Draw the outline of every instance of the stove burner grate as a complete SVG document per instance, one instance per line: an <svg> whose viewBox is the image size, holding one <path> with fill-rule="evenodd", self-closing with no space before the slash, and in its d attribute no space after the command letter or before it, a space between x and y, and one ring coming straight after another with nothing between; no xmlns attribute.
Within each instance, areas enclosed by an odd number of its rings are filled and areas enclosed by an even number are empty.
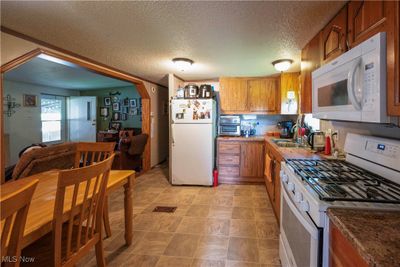
<svg viewBox="0 0 400 267"><path fill-rule="evenodd" d="M306 181L311 188L316 192L321 200L328 201L353 201L368 202L391 203L400 204L400 185L389 180L360 168L350 163L340 160L321 160L299 159L288 159L287 164L292 167L296 174L300 176L302 180Z"/></svg>

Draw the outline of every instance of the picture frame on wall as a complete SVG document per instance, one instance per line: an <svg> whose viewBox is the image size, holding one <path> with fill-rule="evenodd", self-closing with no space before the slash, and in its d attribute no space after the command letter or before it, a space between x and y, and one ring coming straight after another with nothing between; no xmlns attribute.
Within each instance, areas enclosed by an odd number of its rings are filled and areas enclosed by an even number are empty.
<svg viewBox="0 0 400 267"><path fill-rule="evenodd" d="M133 116L137 115L138 111L137 113L137 108L129 108L129 115Z"/></svg>
<svg viewBox="0 0 400 267"><path fill-rule="evenodd" d="M120 103L118 102L116 102L112 104L113 111L120 111Z"/></svg>
<svg viewBox="0 0 400 267"><path fill-rule="evenodd" d="M112 118L113 121L120 121L121 119L121 113L119 112L114 112Z"/></svg>
<svg viewBox="0 0 400 267"><path fill-rule="evenodd" d="M128 107L123 107L122 109L123 113L129 113L129 109L131 108Z"/></svg>
<svg viewBox="0 0 400 267"><path fill-rule="evenodd" d="M137 107L137 100L135 99L130 99L129 101L130 105L128 106L133 107Z"/></svg>
<svg viewBox="0 0 400 267"><path fill-rule="evenodd" d="M37 97L36 95L24 94L23 97L23 106L26 107L36 107L37 105Z"/></svg>
<svg viewBox="0 0 400 267"><path fill-rule="evenodd" d="M104 105L106 106L110 106L111 104L111 97L104 97Z"/></svg>
<svg viewBox="0 0 400 267"><path fill-rule="evenodd" d="M122 113L121 117L122 119L122 121L126 121L127 119L127 114L126 113Z"/></svg>
<svg viewBox="0 0 400 267"><path fill-rule="evenodd" d="M100 107L100 117L105 117L105 118L109 116L109 108L107 107Z"/></svg>
<svg viewBox="0 0 400 267"><path fill-rule="evenodd" d="M129 98L124 98L123 103L124 106L129 106Z"/></svg>
<svg viewBox="0 0 400 267"><path fill-rule="evenodd" d="M109 125L109 129L114 130L120 131L119 130L121 129L122 125L122 123L120 122L110 122Z"/></svg>

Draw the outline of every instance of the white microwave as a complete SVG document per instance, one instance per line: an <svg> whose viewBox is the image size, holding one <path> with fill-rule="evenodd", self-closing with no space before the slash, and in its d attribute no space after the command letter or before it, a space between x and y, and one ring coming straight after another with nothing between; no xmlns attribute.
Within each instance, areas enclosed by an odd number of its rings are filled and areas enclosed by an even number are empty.
<svg viewBox="0 0 400 267"><path fill-rule="evenodd" d="M313 117L321 119L334 120L366 122L381 123L387 123L388 119L386 111L386 33L381 32L348 51L331 62L312 72L312 107Z"/></svg>

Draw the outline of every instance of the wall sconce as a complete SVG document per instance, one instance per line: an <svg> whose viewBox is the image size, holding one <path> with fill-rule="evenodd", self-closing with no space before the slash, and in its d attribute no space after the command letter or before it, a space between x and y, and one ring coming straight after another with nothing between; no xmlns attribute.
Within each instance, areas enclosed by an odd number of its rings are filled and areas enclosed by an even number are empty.
<svg viewBox="0 0 400 267"><path fill-rule="evenodd" d="M7 114L8 117L11 117L16 111L16 109L21 107L21 105L15 102L15 98L12 98L11 95L7 94L3 102L6 107L4 111L4 114Z"/></svg>

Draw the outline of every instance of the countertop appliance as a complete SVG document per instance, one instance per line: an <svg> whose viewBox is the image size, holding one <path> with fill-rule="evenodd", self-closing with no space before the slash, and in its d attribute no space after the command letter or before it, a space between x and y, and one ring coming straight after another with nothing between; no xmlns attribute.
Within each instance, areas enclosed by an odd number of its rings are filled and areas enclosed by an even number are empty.
<svg viewBox="0 0 400 267"><path fill-rule="evenodd" d="M241 120L240 116L236 115L221 115L219 119L219 135L224 136L240 136L241 134Z"/></svg>
<svg viewBox="0 0 400 267"><path fill-rule="evenodd" d="M198 98L199 94L199 87L197 85L193 84L189 84L184 87L185 91L184 92L184 98L187 99L191 99Z"/></svg>
<svg viewBox="0 0 400 267"><path fill-rule="evenodd" d="M312 106L313 117L322 119L365 122L382 123L387 123L388 119L386 111L386 33L382 32L377 34L325 65L316 70L312 74Z"/></svg>
<svg viewBox="0 0 400 267"><path fill-rule="evenodd" d="M213 181L214 154L216 131L215 123L216 115L216 104L214 100L210 99L199 99L183 100L179 99L177 100L171 100L171 165L171 183L175 185L204 185L211 186Z"/></svg>
<svg viewBox="0 0 400 267"><path fill-rule="evenodd" d="M329 160L291 159L281 164L281 213L279 251L282 266L328 266L329 252L329 221L326 214L327 207L341 207L379 209L400 209L400 144L400 140L387 139L348 133L346 139L345 144L346 160Z"/></svg>
<svg viewBox="0 0 400 267"><path fill-rule="evenodd" d="M293 121L279 121L277 125L278 129L280 129L280 138L292 138L293 136L292 127L293 129L294 123Z"/></svg>
<svg viewBox="0 0 400 267"><path fill-rule="evenodd" d="M324 150L326 141L324 132L316 131L318 132L313 132L309 134L307 139L308 143L311 147L311 149L318 151L320 151Z"/></svg>
<svg viewBox="0 0 400 267"><path fill-rule="evenodd" d="M212 98L212 86L208 84L202 84L199 89L199 98Z"/></svg>

